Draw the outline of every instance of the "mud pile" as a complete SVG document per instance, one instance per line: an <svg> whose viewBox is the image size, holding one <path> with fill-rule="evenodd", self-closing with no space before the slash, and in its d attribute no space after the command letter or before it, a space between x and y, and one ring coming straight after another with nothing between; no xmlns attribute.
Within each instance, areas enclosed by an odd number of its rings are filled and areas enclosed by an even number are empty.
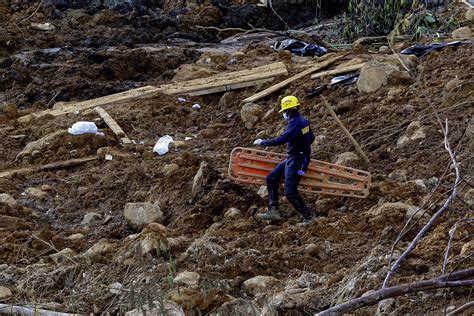
<svg viewBox="0 0 474 316"><path fill-rule="evenodd" d="M96 155L99 159L75 166L0 177L0 285L12 291L0 298L2 304L28 306L64 312L122 313L143 308L167 309L188 314L310 314L380 288L387 271L391 247L410 214L425 203L430 204L429 215L443 205L454 182L454 173L443 143L444 138L433 110L449 122L449 139L459 163L463 180L459 187L459 198L400 268L391 285L439 276L451 226L472 207L472 91L472 45L449 47L418 60L410 76L389 82L374 93L360 93L356 85L337 85L323 93L372 161L369 165L356 157L353 147L331 117L322 110L320 99L308 97L306 93L328 79L302 79L257 102L263 110L261 120L252 128L246 128L240 114L243 99L281 80L246 89L198 97L163 95L104 107L136 144L124 146L93 110L20 122L18 116L50 107L56 101L83 100L151 83L168 82L170 78L204 74L241 70L283 60L292 75L302 71L314 60L271 51L266 45L252 45L238 53L202 53L184 48L149 49L135 46L134 31L118 45L77 46L73 34L60 40L65 44L70 37L71 45L50 45L6 53L1 81L4 99L19 105L4 106L0 121L1 172ZM309 118L317 135L312 158L353 166L372 172L371 194L366 200L306 195L309 206L322 214L310 227L298 227L299 218L282 197L283 222L270 225L255 220L254 213L264 211L266 200L257 193L259 188L236 183L226 179L230 151L236 146L250 146L256 137L274 137L285 125L277 111L279 97L290 94L300 97L303 114ZM438 314L447 306L461 306L469 295L468 287L407 295L359 310L358 314L391 313ZM447 269L472 268L472 226L467 223L457 227ZM105 135L72 135L66 129L78 121L94 121ZM171 135L175 140L166 156L152 154L152 147L162 135ZM350 52L340 63L387 57L371 50L360 53ZM395 250L395 256L402 252L429 216L425 214ZM90 22L88 32L103 32L102 24ZM129 40L134 43L129 47L122 43Z"/></svg>

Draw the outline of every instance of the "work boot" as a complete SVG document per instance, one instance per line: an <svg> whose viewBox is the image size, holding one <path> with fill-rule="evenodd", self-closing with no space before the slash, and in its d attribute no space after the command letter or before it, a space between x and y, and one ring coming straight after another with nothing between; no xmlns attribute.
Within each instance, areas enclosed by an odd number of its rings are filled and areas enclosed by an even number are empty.
<svg viewBox="0 0 474 316"><path fill-rule="evenodd" d="M270 207L266 213L257 214L257 218L261 220L268 221L276 221L281 220L281 216L279 210L275 207Z"/></svg>

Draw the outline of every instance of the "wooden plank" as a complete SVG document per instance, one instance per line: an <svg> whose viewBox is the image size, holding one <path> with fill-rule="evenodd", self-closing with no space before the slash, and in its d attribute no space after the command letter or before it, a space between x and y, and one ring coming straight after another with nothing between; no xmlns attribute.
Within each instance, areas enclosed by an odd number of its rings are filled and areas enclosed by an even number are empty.
<svg viewBox="0 0 474 316"><path fill-rule="evenodd" d="M263 72L257 72L243 76L239 76L223 79L219 75L207 78L204 81L200 79L198 84L194 84L190 81L183 83L161 86L163 93L172 95L179 94L189 94L194 92L207 90L211 91L215 88L219 88L218 91L227 91L222 87L233 87L234 90L241 84L247 82L254 82L259 80L277 76L280 75L288 75L288 71L282 62L282 67L271 71ZM200 93L201 96L204 93Z"/></svg>
<svg viewBox="0 0 474 316"><path fill-rule="evenodd" d="M220 92L223 92L238 89L247 87L254 86L268 82L272 81L276 78L275 77L272 77L268 78L257 80L246 82L227 85L217 87L204 90L200 90L188 93L188 94L193 96L204 95Z"/></svg>
<svg viewBox="0 0 474 316"><path fill-rule="evenodd" d="M124 144L130 144L131 142L130 140L126 134L123 130L111 116L101 107L96 107L95 110L100 116L108 126L121 140Z"/></svg>
<svg viewBox="0 0 474 316"><path fill-rule="evenodd" d="M314 72L318 71L327 67L344 57L345 55L341 56L337 56L333 58L324 61L320 64L310 68L291 77L258 93L243 100L243 103L251 103L256 101L272 93L281 89L289 84L294 81L304 77Z"/></svg>
<svg viewBox="0 0 474 316"><path fill-rule="evenodd" d="M133 99L134 99L152 96L161 92L161 88L152 86L146 86L136 89L132 89L127 91L106 96L98 98L85 101L77 102L61 106L57 109L52 109L30 114L19 118L18 121L20 122L29 120L32 117L39 118L43 117L47 115L58 116L63 115L77 111L81 111L99 106L127 101Z"/></svg>
<svg viewBox="0 0 474 316"><path fill-rule="evenodd" d="M331 76L340 74L344 73L358 70L362 68L365 64L366 63L359 63L361 64L352 65L331 70L318 73L311 76L311 79L315 79L327 76Z"/></svg>
<svg viewBox="0 0 474 316"><path fill-rule="evenodd" d="M0 178L4 178L9 177L14 175L23 174L41 171L50 170L72 166L81 164L96 160L98 159L97 155L92 157L78 158L65 161L61 161L48 164L35 167L19 168L20 169L10 170L0 172Z"/></svg>

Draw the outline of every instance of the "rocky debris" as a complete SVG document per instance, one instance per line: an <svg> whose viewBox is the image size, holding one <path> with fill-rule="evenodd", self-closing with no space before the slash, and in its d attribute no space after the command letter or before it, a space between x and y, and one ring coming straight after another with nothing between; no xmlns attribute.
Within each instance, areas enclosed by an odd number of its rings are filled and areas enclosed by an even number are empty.
<svg viewBox="0 0 474 316"><path fill-rule="evenodd" d="M474 251L474 240L471 240L467 242L462 246L460 253L460 256L463 257L472 254Z"/></svg>
<svg viewBox="0 0 474 316"><path fill-rule="evenodd" d="M213 307L221 305L229 301L233 298L224 293L223 291L215 287L208 289L203 289L199 287L186 287L175 290L168 293L167 298L170 300L183 307L186 315L192 314L192 311L199 310L207 315L211 311Z"/></svg>
<svg viewBox="0 0 474 316"><path fill-rule="evenodd" d="M76 254L72 249L68 248L65 248L60 251L60 252L53 254L49 256L56 264L67 261L68 260L72 260L72 259Z"/></svg>
<svg viewBox="0 0 474 316"><path fill-rule="evenodd" d="M22 151L16 156L16 160L22 159L22 158L26 156L30 156L35 152L41 153L43 151L49 146L56 141L56 139L60 138L66 135L68 135L68 131L66 130L59 130L52 133L48 134L37 140L32 142L28 143Z"/></svg>
<svg viewBox="0 0 474 316"><path fill-rule="evenodd" d="M106 239L101 239L96 243L92 246L85 252L83 254L84 257L94 258L95 257L104 255L112 251L116 248L116 245Z"/></svg>
<svg viewBox="0 0 474 316"><path fill-rule="evenodd" d="M2 300L8 298L12 296L12 292L11 291L8 287L2 286L0 286L0 300Z"/></svg>
<svg viewBox="0 0 474 316"><path fill-rule="evenodd" d="M172 163L173 164L168 164L164 166L162 170L165 175L167 176L175 172L175 171L179 169L179 165Z"/></svg>
<svg viewBox="0 0 474 316"><path fill-rule="evenodd" d="M199 168L198 172L194 175L193 182L191 192L191 197L193 200L196 199L203 189L204 186L206 181L206 178L210 176L211 172L211 168L209 164L207 162L203 161L202 161Z"/></svg>
<svg viewBox="0 0 474 316"><path fill-rule="evenodd" d="M311 244L306 245L304 249L305 254L312 256L316 256L317 255L319 251L319 247L315 244L313 243L309 243Z"/></svg>
<svg viewBox="0 0 474 316"><path fill-rule="evenodd" d="M180 273L174 278L173 283L180 285L195 286L199 284L200 276L199 274L195 272L185 271Z"/></svg>
<svg viewBox="0 0 474 316"><path fill-rule="evenodd" d="M213 242L209 241L206 237L202 237L195 240L186 250L183 257L190 259L195 262L202 264L208 264L213 265L218 263L222 261L225 251L221 246Z"/></svg>
<svg viewBox="0 0 474 316"><path fill-rule="evenodd" d="M275 278L271 276L263 276L259 275L261 276L256 276L252 278L245 281L242 286L244 290L248 295L253 296L254 296L260 293L263 293L267 292L270 288L274 286L278 283L278 279Z"/></svg>
<svg viewBox="0 0 474 316"><path fill-rule="evenodd" d="M164 299L165 300L154 301L153 304L148 304L141 306L141 307L125 313L125 316L140 316L155 315L178 316L185 316L185 314L182 307L172 301Z"/></svg>
<svg viewBox="0 0 474 316"><path fill-rule="evenodd" d="M17 106L13 103L4 103L3 105L2 103L1 109L5 116L9 119L16 119L19 115Z"/></svg>
<svg viewBox="0 0 474 316"><path fill-rule="evenodd" d="M259 121L263 114L263 110L261 106L257 104L249 103L245 103L242 107L240 112L241 118L244 124L244 125L247 129L251 129L254 128Z"/></svg>
<svg viewBox="0 0 474 316"><path fill-rule="evenodd" d="M463 80L460 80L456 75L456 77L447 82L444 89L445 89L446 92L453 92L457 89L463 84Z"/></svg>
<svg viewBox="0 0 474 316"><path fill-rule="evenodd" d="M381 316L390 314L394 309L395 303L395 299L391 298L381 301L377 306L377 308L375 314L377 316Z"/></svg>
<svg viewBox="0 0 474 316"><path fill-rule="evenodd" d="M388 177L391 181L392 180L403 183L407 181L407 171L404 169L397 169L393 171L388 175Z"/></svg>
<svg viewBox="0 0 474 316"><path fill-rule="evenodd" d="M100 214L92 212L88 212L90 213L85 214L81 223L81 225L88 225L92 222L101 219L102 217Z"/></svg>
<svg viewBox="0 0 474 316"><path fill-rule="evenodd" d="M345 152L336 156L334 164L344 166L355 168L360 168L361 160L361 159L356 153L350 152Z"/></svg>
<svg viewBox="0 0 474 316"><path fill-rule="evenodd" d="M472 37L472 32L470 27L469 26L465 26L457 29L452 32L452 38L455 39L468 39Z"/></svg>
<svg viewBox="0 0 474 316"><path fill-rule="evenodd" d="M412 81L410 74L406 71L397 59L392 55L383 55L381 56L377 56L373 59L365 64L361 70L357 85L359 92L364 93L373 93L377 91L382 87L387 85L402 84L408 83ZM418 64L417 57L398 54L397 56L401 59L408 68L413 69Z"/></svg>
<svg viewBox="0 0 474 316"><path fill-rule="evenodd" d="M0 196L0 203L6 204L11 207L13 207L17 205L17 201L10 195L6 193L1 193Z"/></svg>
<svg viewBox="0 0 474 316"><path fill-rule="evenodd" d="M182 64L178 69L173 79L174 81L179 82L209 77L218 73L217 71L214 71L204 67L193 64Z"/></svg>
<svg viewBox="0 0 474 316"><path fill-rule="evenodd" d="M262 199L266 199L268 196L268 189L266 185L264 186L260 186L260 187L257 193Z"/></svg>
<svg viewBox="0 0 474 316"><path fill-rule="evenodd" d="M469 8L466 12L465 17L467 21L474 21L474 8Z"/></svg>
<svg viewBox="0 0 474 316"><path fill-rule="evenodd" d="M122 284L118 282L114 282L114 283L108 285L109 292L117 295L121 293L123 286Z"/></svg>
<svg viewBox="0 0 474 316"><path fill-rule="evenodd" d="M127 220L130 226L137 230L141 230L145 226L151 223L162 223L164 219L164 215L159 206L159 205L148 202L144 202L140 203L126 203L124 210L124 216Z"/></svg>
<svg viewBox="0 0 474 316"><path fill-rule="evenodd" d="M433 177L429 179L419 179L413 180L413 183L418 187L425 190L431 190L435 188L437 186L439 179L435 177Z"/></svg>
<svg viewBox="0 0 474 316"><path fill-rule="evenodd" d="M44 199L48 197L49 196L48 193L38 188L30 187L25 190L25 194L26 193L30 196L37 199Z"/></svg>
<svg viewBox="0 0 474 316"><path fill-rule="evenodd" d="M424 127L422 126L420 121L415 121L411 123L410 123L407 128L406 133L399 138L397 142L397 147L402 147L411 142L418 140L422 140L426 138Z"/></svg>
<svg viewBox="0 0 474 316"><path fill-rule="evenodd" d="M73 234L67 237L67 239L73 241L80 240L86 237L84 235L80 233L75 233L77 234Z"/></svg>
<svg viewBox="0 0 474 316"><path fill-rule="evenodd" d="M224 218L229 219L235 219L239 218L243 216L240 210L236 208L231 208L227 210L224 215Z"/></svg>
<svg viewBox="0 0 474 316"><path fill-rule="evenodd" d="M224 93L222 97L220 98L219 103L219 107L224 108L230 108L236 101L236 93L232 91L227 91L229 92Z"/></svg>
<svg viewBox="0 0 474 316"><path fill-rule="evenodd" d="M369 218L369 223L374 226L385 226L384 223L394 222L402 222L407 219L414 215L415 220L419 218L423 213L422 211L418 212L418 207L404 203L400 202L396 202L392 203L384 203L380 205L376 205L371 208L367 213L370 217ZM424 215L425 217L428 215Z"/></svg>

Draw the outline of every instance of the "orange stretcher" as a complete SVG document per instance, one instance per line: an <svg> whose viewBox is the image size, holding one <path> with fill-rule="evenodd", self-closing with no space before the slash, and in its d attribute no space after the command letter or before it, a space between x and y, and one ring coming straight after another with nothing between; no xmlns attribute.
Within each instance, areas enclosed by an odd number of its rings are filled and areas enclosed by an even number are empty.
<svg viewBox="0 0 474 316"><path fill-rule="evenodd" d="M329 163L312 159L307 170L300 183L299 189L304 192L326 195L363 198L368 197L371 180L371 174L365 171ZM232 152L230 157L229 174L230 179L247 184L266 185L265 178L276 166L286 158L285 154L278 153L250 148L236 147Z"/></svg>

